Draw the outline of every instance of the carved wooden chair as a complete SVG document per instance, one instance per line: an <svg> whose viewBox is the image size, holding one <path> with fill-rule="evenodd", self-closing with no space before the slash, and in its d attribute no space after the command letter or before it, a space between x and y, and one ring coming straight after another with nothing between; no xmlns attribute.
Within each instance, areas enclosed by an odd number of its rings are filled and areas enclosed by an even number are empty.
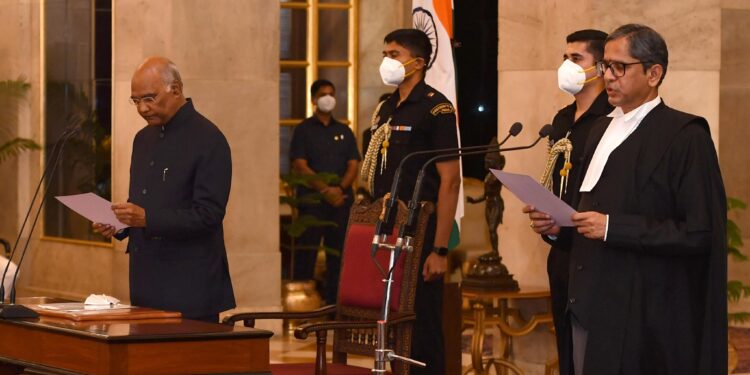
<svg viewBox="0 0 750 375"><path fill-rule="evenodd" d="M273 375L291 375L304 374L329 375L342 374L351 375L372 373L370 369L347 365L347 354L373 356L377 343L376 322L380 317L384 291L383 275L379 272L370 255L370 249L375 228L375 223L382 210L382 198L373 203L356 202L351 210L343 252L337 304L322 307L311 312L280 312L242 313L226 317L222 323L232 325L241 320L245 326L253 327L257 319L316 319L333 317L333 320L308 322L298 326L294 334L297 339L306 339L312 332L317 340L316 362L307 364L272 364L271 368ZM392 348L397 355L409 356L411 351L412 322L415 318L414 306L417 278L419 274L419 265L427 219L434 209L432 203L422 203L418 217L413 252L402 252L396 264L391 296L387 347ZM399 225L407 219L407 207L399 200L393 234L389 239L395 239ZM332 363L326 363L326 343L328 330L334 331ZM393 374L408 375L410 366L400 362L393 362L392 367ZM376 256L382 268L387 271L389 251L379 251Z"/></svg>

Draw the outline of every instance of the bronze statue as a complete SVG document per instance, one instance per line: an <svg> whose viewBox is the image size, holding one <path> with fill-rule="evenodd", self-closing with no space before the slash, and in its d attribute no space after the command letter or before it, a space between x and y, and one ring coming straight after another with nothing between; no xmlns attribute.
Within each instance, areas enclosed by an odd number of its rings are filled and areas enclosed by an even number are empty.
<svg viewBox="0 0 750 375"><path fill-rule="evenodd" d="M519 290L518 284L509 272L506 266L502 264L502 258L499 253L499 241L497 230L503 219L504 202L501 196L502 183L488 170L491 169L503 170L505 164L505 157L498 152L487 153L485 159L485 167L488 171L484 181L484 196L477 198L467 197L468 202L473 204L485 201L485 217L491 241L492 251L478 257L477 262L471 269L463 282L464 287L472 288L515 291ZM497 146L496 138L493 138L488 146Z"/></svg>
<svg viewBox="0 0 750 375"><path fill-rule="evenodd" d="M490 241L494 252L499 254L497 228L503 222L504 202L501 196L502 183L488 170L493 169L502 170L505 165L505 157L499 153L493 152L486 154L484 161L484 165L488 172L484 179L484 196L477 198L467 197L467 202L474 204L485 201L485 217L488 227L490 237ZM489 146L497 145L496 138L493 138Z"/></svg>

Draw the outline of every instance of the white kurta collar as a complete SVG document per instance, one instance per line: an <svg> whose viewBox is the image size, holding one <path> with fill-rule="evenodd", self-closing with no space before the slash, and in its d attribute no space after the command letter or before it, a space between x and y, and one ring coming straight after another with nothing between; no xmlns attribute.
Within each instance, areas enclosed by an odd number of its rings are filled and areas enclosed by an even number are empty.
<svg viewBox="0 0 750 375"><path fill-rule="evenodd" d="M626 113L624 113L621 107L617 107L607 116L613 118L598 144L588 168L580 188L580 192L590 192L595 187L599 180L610 155L614 150L632 134L649 112L661 103L661 99L659 96Z"/></svg>

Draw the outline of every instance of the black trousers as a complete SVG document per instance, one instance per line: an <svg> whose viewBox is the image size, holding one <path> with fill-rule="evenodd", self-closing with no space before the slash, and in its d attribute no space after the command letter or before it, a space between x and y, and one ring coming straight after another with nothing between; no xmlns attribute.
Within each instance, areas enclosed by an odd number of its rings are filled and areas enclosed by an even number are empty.
<svg viewBox="0 0 750 375"><path fill-rule="evenodd" d="M552 312L554 325L556 333L556 340L559 364L560 375L573 375L572 364L572 350L570 321L567 312L568 293L569 263L570 253L553 246L550 250L548 257L547 266L550 287Z"/></svg>
<svg viewBox="0 0 750 375"><path fill-rule="evenodd" d="M422 251L416 293L415 307L416 319L414 326L412 344L412 359L427 363L427 368L411 367L411 374L418 375L422 374L429 375L445 375L445 363L444 342L442 322L443 296L443 289L444 283L443 278L429 282L425 282L421 274L426 259L433 249L436 224L436 216L432 215L428 223Z"/></svg>
<svg viewBox="0 0 750 375"><path fill-rule="evenodd" d="M342 251L351 207L351 199L341 207L334 207L324 202L312 207L300 207L299 215L311 215L320 220L333 221L337 226L310 227L297 239L298 246L316 248L322 241L324 246L334 249L340 253ZM326 304L336 304L341 261L341 256L326 252L326 275L322 290ZM309 280L313 278L315 265L317 257L317 251L313 249L295 250L294 280Z"/></svg>

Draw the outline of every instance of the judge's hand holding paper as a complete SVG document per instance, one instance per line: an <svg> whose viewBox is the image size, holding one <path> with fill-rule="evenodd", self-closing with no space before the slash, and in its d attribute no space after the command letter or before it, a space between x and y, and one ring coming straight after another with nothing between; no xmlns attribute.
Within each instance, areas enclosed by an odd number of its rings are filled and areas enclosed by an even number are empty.
<svg viewBox="0 0 750 375"><path fill-rule="evenodd" d="M527 205L522 209L531 219L531 227L536 233L551 236L560 235L560 227L570 227L575 226L577 231L587 238L597 240L604 240L607 229L607 215L595 211L578 212L530 177L525 175L505 172L492 169L492 173L519 199Z"/></svg>
<svg viewBox="0 0 750 375"><path fill-rule="evenodd" d="M575 226L572 216L577 215L576 211L541 185L530 176L505 172L498 170L491 170L494 175L502 182L504 186L523 202L528 205L522 210L529 215L532 221L531 226L534 231L540 234L551 235L558 235L561 226Z"/></svg>

